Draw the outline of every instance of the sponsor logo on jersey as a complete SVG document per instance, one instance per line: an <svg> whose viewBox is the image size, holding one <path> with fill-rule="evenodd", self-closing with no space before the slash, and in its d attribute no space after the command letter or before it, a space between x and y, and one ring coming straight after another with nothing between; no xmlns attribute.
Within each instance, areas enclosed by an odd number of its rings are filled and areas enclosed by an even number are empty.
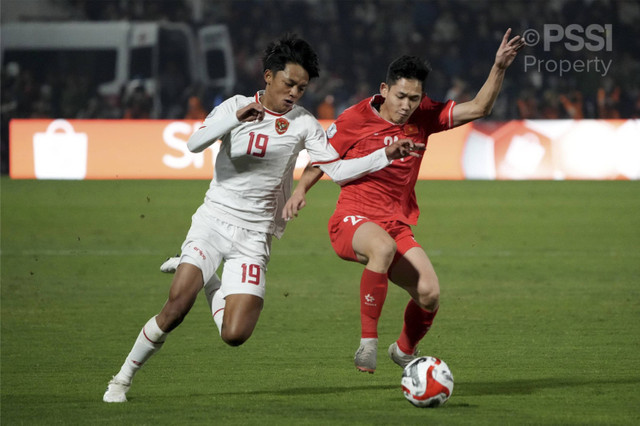
<svg viewBox="0 0 640 426"><path fill-rule="evenodd" d="M284 134L287 130L289 126L289 121L284 118L281 117L275 120L275 128L276 132L280 135Z"/></svg>

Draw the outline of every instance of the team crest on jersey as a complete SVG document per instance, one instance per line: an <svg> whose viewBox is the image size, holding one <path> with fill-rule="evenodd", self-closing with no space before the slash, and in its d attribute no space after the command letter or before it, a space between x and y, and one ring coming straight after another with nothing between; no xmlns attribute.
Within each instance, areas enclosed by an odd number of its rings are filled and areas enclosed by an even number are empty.
<svg viewBox="0 0 640 426"><path fill-rule="evenodd" d="M419 131L417 126L413 124L405 124L403 130L405 135L407 136L414 135L418 134Z"/></svg>
<svg viewBox="0 0 640 426"><path fill-rule="evenodd" d="M285 133L287 130L289 126L289 121L284 118L281 117L275 120L275 129L277 133L281 135Z"/></svg>

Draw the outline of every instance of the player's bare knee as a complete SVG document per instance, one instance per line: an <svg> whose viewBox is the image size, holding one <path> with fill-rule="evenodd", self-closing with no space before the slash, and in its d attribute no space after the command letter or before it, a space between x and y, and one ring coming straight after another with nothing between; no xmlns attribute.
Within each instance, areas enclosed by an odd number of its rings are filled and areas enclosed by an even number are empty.
<svg viewBox="0 0 640 426"><path fill-rule="evenodd" d="M224 338L223 336L223 341L230 346L236 347L241 345L246 342L247 339L237 337L233 338Z"/></svg>
<svg viewBox="0 0 640 426"><path fill-rule="evenodd" d="M389 238L387 239L380 239L374 242L373 247L369 256L370 261L373 261L377 263L385 263L388 267L393 260L397 250L397 244L393 239Z"/></svg>
<svg viewBox="0 0 640 426"><path fill-rule="evenodd" d="M221 333L221 337L224 342L230 346L240 346L248 340L252 333L237 332L231 331L223 325L223 328Z"/></svg>
<svg viewBox="0 0 640 426"><path fill-rule="evenodd" d="M232 322L227 323L223 323L221 333L221 337L223 341L227 344L231 346L239 346L246 342L250 338L252 334L253 328L244 326L243 324L235 324Z"/></svg>
<svg viewBox="0 0 640 426"><path fill-rule="evenodd" d="M439 304L439 297L440 295L439 288L430 288L423 290L419 292L419 298L418 303L422 309L428 310L432 311L438 308Z"/></svg>

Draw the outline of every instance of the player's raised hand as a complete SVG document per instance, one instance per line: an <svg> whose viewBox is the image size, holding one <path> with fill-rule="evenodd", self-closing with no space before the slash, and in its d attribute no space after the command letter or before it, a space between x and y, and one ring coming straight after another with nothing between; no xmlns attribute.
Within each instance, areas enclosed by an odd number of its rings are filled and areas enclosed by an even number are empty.
<svg viewBox="0 0 640 426"><path fill-rule="evenodd" d="M501 69L505 69L511 65L517 54L525 45L524 39L519 35L516 36L509 40L510 35L512 31L510 27L505 33L496 54L495 65Z"/></svg>
<svg viewBox="0 0 640 426"><path fill-rule="evenodd" d="M265 113L264 107L258 102L253 102L237 111L236 115L239 121L244 122L262 121L264 117Z"/></svg>
<svg viewBox="0 0 640 426"><path fill-rule="evenodd" d="M385 152L389 160L400 159L409 156L417 157L418 158L422 156L421 153L426 149L426 145L423 143L414 143L411 139L405 138L407 139L400 139L392 143L392 144L385 148Z"/></svg>

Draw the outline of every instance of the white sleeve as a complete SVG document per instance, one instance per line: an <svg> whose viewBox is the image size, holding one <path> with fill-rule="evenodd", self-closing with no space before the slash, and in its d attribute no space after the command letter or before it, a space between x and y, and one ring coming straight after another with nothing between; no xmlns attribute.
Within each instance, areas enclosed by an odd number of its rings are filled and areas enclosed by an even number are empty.
<svg viewBox="0 0 640 426"><path fill-rule="evenodd" d="M367 174L380 170L393 162L387 159L384 147L366 156L347 160L342 160L336 150L328 141L325 132L317 121L313 119L314 124L309 123L307 127L309 132L305 141L305 147L310 157L312 166L319 167L324 172L328 174L333 181L340 185L342 185L359 178Z"/></svg>
<svg viewBox="0 0 640 426"><path fill-rule="evenodd" d="M213 110L205 120L202 127L192 134L187 143L188 149L192 152L197 153L202 151L215 142L238 125L240 122L237 118L235 108L235 103L230 100L221 104Z"/></svg>
<svg viewBox="0 0 640 426"><path fill-rule="evenodd" d="M338 160L328 163L311 163L316 166L329 175L333 181L340 185L343 185L349 182L357 179L367 174L375 172L382 169L393 162L388 159L384 148L380 148L372 153L363 157L345 160ZM333 150L332 146L328 144L329 148Z"/></svg>

